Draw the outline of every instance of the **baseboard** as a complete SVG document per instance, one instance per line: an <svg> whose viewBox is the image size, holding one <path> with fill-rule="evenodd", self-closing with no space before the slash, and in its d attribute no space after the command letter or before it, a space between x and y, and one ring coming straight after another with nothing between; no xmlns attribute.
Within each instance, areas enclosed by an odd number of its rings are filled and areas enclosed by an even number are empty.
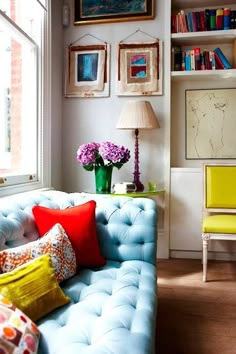
<svg viewBox="0 0 236 354"><path fill-rule="evenodd" d="M177 258L196 259L202 259L202 252L200 251L193 251L175 250L170 250L170 258ZM211 260L217 260L232 261L236 261L236 252L228 253L230 252L215 252L209 251L208 254L208 259Z"/></svg>

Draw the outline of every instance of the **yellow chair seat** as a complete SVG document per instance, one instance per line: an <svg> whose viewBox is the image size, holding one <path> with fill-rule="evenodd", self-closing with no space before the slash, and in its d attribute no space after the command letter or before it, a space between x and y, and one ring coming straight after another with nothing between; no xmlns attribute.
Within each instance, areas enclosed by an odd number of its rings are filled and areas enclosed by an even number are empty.
<svg viewBox="0 0 236 354"><path fill-rule="evenodd" d="M232 234L236 233L236 214L234 215L212 215L204 217L202 227L202 231L205 233L211 233L211 232L215 233Z"/></svg>

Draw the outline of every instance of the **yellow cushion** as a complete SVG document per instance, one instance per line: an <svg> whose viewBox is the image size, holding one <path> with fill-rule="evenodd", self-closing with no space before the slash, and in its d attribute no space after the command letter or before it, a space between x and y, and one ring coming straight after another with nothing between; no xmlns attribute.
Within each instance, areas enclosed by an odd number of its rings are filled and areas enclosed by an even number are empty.
<svg viewBox="0 0 236 354"><path fill-rule="evenodd" d="M15 306L22 310L28 317L35 321L57 308L70 302L70 298L65 295L58 284L54 272L50 256L48 254L40 256L40 257L21 266L10 272L6 273L0 275L0 293L13 302Z"/></svg>
<svg viewBox="0 0 236 354"><path fill-rule="evenodd" d="M221 233L236 233L236 215L212 215L210 216L206 216L203 220L202 231L206 233L206 232Z"/></svg>
<svg viewBox="0 0 236 354"><path fill-rule="evenodd" d="M206 208L236 208L236 166L232 166L206 166L206 186L207 190L206 199Z"/></svg>

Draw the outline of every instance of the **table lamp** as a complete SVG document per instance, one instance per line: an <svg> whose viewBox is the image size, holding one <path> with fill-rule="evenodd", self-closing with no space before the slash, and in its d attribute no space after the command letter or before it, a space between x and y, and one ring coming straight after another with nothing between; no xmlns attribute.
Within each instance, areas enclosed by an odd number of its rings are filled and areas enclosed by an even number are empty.
<svg viewBox="0 0 236 354"><path fill-rule="evenodd" d="M151 129L160 128L158 120L149 101L128 101L123 108L119 117L116 127L118 129L133 129L135 132L135 139L134 162L134 174L133 172L134 177L133 182L136 187L136 191L139 192L144 190L144 186L140 180L139 163L139 140L138 142L139 129Z"/></svg>

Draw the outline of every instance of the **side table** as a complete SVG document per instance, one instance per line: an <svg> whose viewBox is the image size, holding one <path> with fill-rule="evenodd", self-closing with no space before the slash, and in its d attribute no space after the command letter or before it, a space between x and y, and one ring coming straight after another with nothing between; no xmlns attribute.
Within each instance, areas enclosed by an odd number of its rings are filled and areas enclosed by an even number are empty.
<svg viewBox="0 0 236 354"><path fill-rule="evenodd" d="M120 193L111 193L111 195L116 196L121 196L138 197L151 197L157 195L166 193L164 189L158 189L160 190L151 191L145 190L147 191L140 192L136 192Z"/></svg>

